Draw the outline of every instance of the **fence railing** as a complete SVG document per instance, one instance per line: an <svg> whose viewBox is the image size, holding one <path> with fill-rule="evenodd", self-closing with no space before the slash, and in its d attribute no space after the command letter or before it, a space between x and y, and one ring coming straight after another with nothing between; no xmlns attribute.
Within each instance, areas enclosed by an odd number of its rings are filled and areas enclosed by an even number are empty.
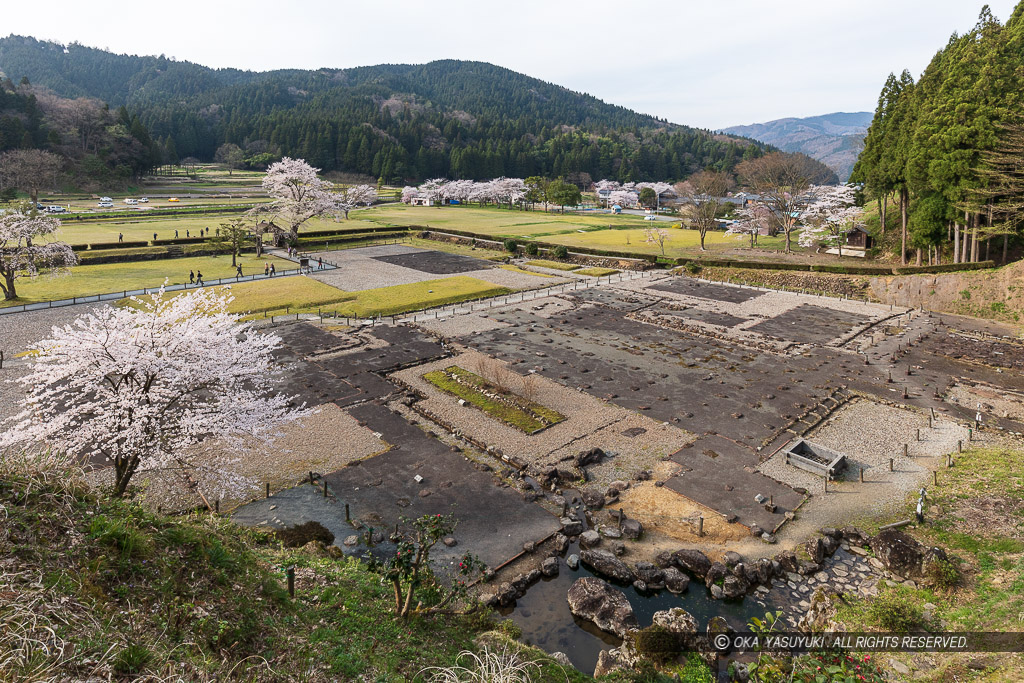
<svg viewBox="0 0 1024 683"><path fill-rule="evenodd" d="M158 292L162 287L151 287L117 291L58 300L52 300L0 308L0 315L3 315L76 305L118 300L132 296L143 296ZM179 291L207 287L250 282L310 273L318 269L315 264L307 268L297 268L278 271L272 275L260 273L249 275L220 278L212 280L203 280L199 283L168 284L162 288L166 291ZM323 261L323 270L331 270L337 268L336 264Z"/></svg>

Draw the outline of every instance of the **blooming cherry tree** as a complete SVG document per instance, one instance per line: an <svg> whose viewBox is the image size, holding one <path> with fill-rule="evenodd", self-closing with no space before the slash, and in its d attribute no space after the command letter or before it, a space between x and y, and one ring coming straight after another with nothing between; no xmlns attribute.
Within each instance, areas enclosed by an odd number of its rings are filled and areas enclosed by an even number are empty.
<svg viewBox="0 0 1024 683"><path fill-rule="evenodd" d="M449 181L442 178L434 178L426 181L418 187L419 195L430 201L430 203L436 203L438 200L443 199L445 187Z"/></svg>
<svg viewBox="0 0 1024 683"><path fill-rule="evenodd" d="M662 256L665 256L665 242L669 240L670 234L667 229L659 228L645 228L645 243L649 243L656 244L660 247Z"/></svg>
<svg viewBox="0 0 1024 683"><path fill-rule="evenodd" d="M608 198L608 202L609 206L618 205L625 208L632 208L637 205L639 198L638 193L631 190L620 189L612 191Z"/></svg>
<svg viewBox="0 0 1024 683"><path fill-rule="evenodd" d="M756 246L757 238L762 231L770 230L772 223L772 213L769 208L761 204L754 204L741 208L736 212L741 218L726 230L725 234L737 236L741 239L749 237L751 249Z"/></svg>
<svg viewBox="0 0 1024 683"><path fill-rule="evenodd" d="M262 181L262 187L273 200L269 204L256 207L251 213L262 215L268 214L282 222L293 239L297 238L299 227L313 217L330 216L337 218L342 214L348 215L344 205L345 196L332 191L333 184L318 177L316 169L303 160L285 157L280 161L271 165Z"/></svg>
<svg viewBox="0 0 1024 683"><path fill-rule="evenodd" d="M99 308L62 327L53 327L52 337L37 343L29 372L19 380L27 392L20 411L0 434L0 447L22 446L29 442L75 457L103 457L113 465L113 493L122 496L136 472L148 470L194 470L204 465L187 447L212 436L237 449L243 437L269 439L280 425L310 412L292 407L292 399L274 390L279 373L272 354L282 341L276 335L257 332L227 311L232 298L209 289L198 289L171 296L161 291L147 300L132 298L132 306ZM227 472L216 472L225 490L243 488L246 483Z"/></svg>
<svg viewBox="0 0 1024 683"><path fill-rule="evenodd" d="M849 232L859 224L864 210L854 204L856 189L853 185L838 185L836 186L812 186L809 191L811 201L801 217L805 227L797 239L800 246L807 248L823 245L837 248L842 257L842 246Z"/></svg>
<svg viewBox="0 0 1024 683"><path fill-rule="evenodd" d="M411 204L413 199L419 196L419 190L415 187L409 186L405 186L402 191L401 198L401 202L405 204Z"/></svg>
<svg viewBox="0 0 1024 683"><path fill-rule="evenodd" d="M19 210L0 215L0 288L3 292L5 300L17 299L16 280L24 276L34 277L46 273L53 275L67 274L69 268L78 262L70 245L53 239L61 226L60 220L52 216L34 215Z"/></svg>
<svg viewBox="0 0 1024 683"><path fill-rule="evenodd" d="M365 184L348 187L341 195L339 199L339 208L343 211L345 219L348 219L349 212L354 208L361 206L368 206L372 205L378 196L376 188L372 185Z"/></svg>

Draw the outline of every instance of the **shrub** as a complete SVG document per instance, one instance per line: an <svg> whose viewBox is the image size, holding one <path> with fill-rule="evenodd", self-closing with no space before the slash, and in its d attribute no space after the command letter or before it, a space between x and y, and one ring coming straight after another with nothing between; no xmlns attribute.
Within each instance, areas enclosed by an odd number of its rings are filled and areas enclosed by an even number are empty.
<svg viewBox="0 0 1024 683"><path fill-rule="evenodd" d="M935 585L939 587L948 589L954 587L960 583L961 575L958 562L956 558L952 558L945 560L937 559L930 563L928 570L928 578L932 580Z"/></svg>
<svg viewBox="0 0 1024 683"><path fill-rule="evenodd" d="M123 675L133 675L140 674L153 659L153 653L145 646L134 642L118 652L112 663L114 671Z"/></svg>
<svg viewBox="0 0 1024 683"><path fill-rule="evenodd" d="M504 249L511 253L516 253L518 249L518 244L516 240L512 239L506 239L503 243Z"/></svg>
<svg viewBox="0 0 1024 683"><path fill-rule="evenodd" d="M539 249L537 245L531 242L526 245L525 249L525 253L531 256L535 256L539 253Z"/></svg>
<svg viewBox="0 0 1024 683"><path fill-rule="evenodd" d="M305 523L275 531L275 536L282 542L285 547L301 547L312 541L319 541L326 545L332 544L335 538L334 534L317 521L310 521Z"/></svg>
<svg viewBox="0 0 1024 683"><path fill-rule="evenodd" d="M660 625L655 624L636 632L634 643L637 652L643 657L657 663L662 663L674 658L680 653L682 644L680 635Z"/></svg>
<svg viewBox="0 0 1024 683"><path fill-rule="evenodd" d="M697 274L702 271L702 267L700 264L693 261L688 261L684 266L687 272L691 274Z"/></svg>
<svg viewBox="0 0 1024 683"><path fill-rule="evenodd" d="M551 256L557 259L566 259L568 256L568 248L562 245L557 245L551 252Z"/></svg>
<svg viewBox="0 0 1024 683"><path fill-rule="evenodd" d="M923 606L917 594L906 586L898 585L878 595L869 607L868 614L878 625L890 631L905 632L919 625L923 619Z"/></svg>

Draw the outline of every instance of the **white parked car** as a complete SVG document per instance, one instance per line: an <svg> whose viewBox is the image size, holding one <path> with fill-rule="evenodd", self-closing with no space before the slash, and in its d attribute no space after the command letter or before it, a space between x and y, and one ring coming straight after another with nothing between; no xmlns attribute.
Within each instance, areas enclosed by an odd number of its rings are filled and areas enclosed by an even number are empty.
<svg viewBox="0 0 1024 683"><path fill-rule="evenodd" d="M143 198L139 198L138 201L140 203L147 203L149 202L149 198L147 197L141 197Z"/></svg>
<svg viewBox="0 0 1024 683"><path fill-rule="evenodd" d="M654 221L658 218L657 217L653 215L648 215L643 217L644 222L645 221Z"/></svg>
<svg viewBox="0 0 1024 683"><path fill-rule="evenodd" d="M97 207L104 208L110 208L114 207L112 201L101 201L97 203Z"/></svg>
<svg viewBox="0 0 1024 683"><path fill-rule="evenodd" d="M108 197L101 197L99 201L102 202L111 202L113 201L112 198Z"/></svg>
<svg viewBox="0 0 1024 683"><path fill-rule="evenodd" d="M126 205L134 205L138 204L138 200L133 198L127 198L123 200Z"/></svg>
<svg viewBox="0 0 1024 683"><path fill-rule="evenodd" d="M51 214L62 213L66 212L68 210L64 206L58 205L50 205L46 207L46 212Z"/></svg>

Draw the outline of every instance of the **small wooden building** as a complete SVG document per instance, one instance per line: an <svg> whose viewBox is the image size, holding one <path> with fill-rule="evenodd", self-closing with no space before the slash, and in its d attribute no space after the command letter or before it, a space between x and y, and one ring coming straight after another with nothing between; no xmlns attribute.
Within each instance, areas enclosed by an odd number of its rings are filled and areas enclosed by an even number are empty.
<svg viewBox="0 0 1024 683"><path fill-rule="evenodd" d="M855 226L847 235L846 246L866 250L872 249L873 244L873 239L869 232L861 226Z"/></svg>

